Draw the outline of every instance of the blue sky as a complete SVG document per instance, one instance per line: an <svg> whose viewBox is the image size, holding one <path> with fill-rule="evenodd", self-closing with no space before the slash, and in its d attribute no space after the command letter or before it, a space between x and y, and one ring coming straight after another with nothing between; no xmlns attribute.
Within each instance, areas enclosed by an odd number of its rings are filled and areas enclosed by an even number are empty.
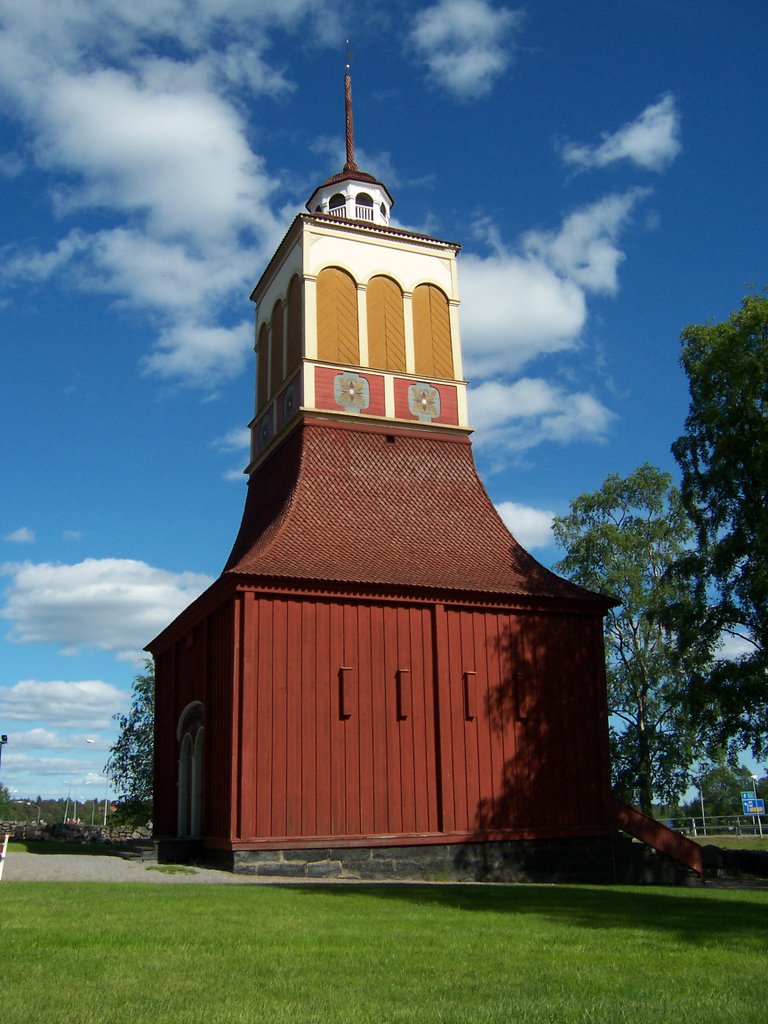
<svg viewBox="0 0 768 1024"><path fill-rule="evenodd" d="M351 38L357 163L389 185L397 224L459 242L462 337L478 463L488 490L519 539L547 564L557 559L548 524L577 495L649 461L675 472L669 446L682 430L688 391L678 363L680 331L689 323L724 319L751 287L766 284L766 8L764 0L583 0L533 0L520 6L477 0L424 1L245 0L0 0L0 334L4 362L0 586L0 732L7 733L0 780L19 796L103 796L103 766L146 643L220 572L236 534L245 495L246 425L253 414L252 288L285 229L317 184L343 165L343 39Z"/></svg>

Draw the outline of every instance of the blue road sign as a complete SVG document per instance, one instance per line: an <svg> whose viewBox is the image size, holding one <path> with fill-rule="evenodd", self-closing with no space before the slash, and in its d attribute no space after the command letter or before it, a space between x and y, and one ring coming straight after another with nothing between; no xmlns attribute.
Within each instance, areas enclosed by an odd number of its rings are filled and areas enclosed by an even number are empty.
<svg viewBox="0 0 768 1024"><path fill-rule="evenodd" d="M754 793L747 791L741 791L741 797L744 815L760 815L765 814L765 803L763 799L759 799L755 797Z"/></svg>

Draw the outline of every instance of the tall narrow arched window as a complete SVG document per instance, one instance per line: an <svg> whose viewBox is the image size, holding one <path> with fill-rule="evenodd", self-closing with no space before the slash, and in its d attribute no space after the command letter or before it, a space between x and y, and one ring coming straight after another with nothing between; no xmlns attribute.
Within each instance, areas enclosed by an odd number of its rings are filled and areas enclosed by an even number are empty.
<svg viewBox="0 0 768 1024"><path fill-rule="evenodd" d="M284 355L283 351L284 329L283 321L284 315L284 308L281 300L277 300L273 308L271 320L271 349L270 372L270 395L274 396L284 378L283 365Z"/></svg>
<svg viewBox="0 0 768 1024"><path fill-rule="evenodd" d="M258 412L266 403L269 396L269 372L268 361L269 355L268 348L269 330L267 324L262 324L258 334L257 347L257 398L256 407Z"/></svg>
<svg viewBox="0 0 768 1024"><path fill-rule="evenodd" d="M369 357L369 365L373 368L402 372L406 371L403 295L399 285L389 277L376 276L369 281L366 292Z"/></svg>
<svg viewBox="0 0 768 1024"><path fill-rule="evenodd" d="M300 362L302 354L302 336L303 314L302 289L301 280L295 275L290 282L287 295L287 370L289 374Z"/></svg>
<svg viewBox="0 0 768 1024"><path fill-rule="evenodd" d="M359 338L356 283L350 275L337 267L329 267L320 272L317 279L317 354L319 360L350 365L359 365Z"/></svg>
<svg viewBox="0 0 768 1024"><path fill-rule="evenodd" d="M415 364L415 373L421 376L451 379L454 375L450 320L448 298L442 290L432 284L422 284L415 288L413 294L413 309Z"/></svg>
<svg viewBox="0 0 768 1024"><path fill-rule="evenodd" d="M202 833L203 821L204 742L203 705L198 701L187 706L180 717L177 732L177 738L179 742L177 834L179 838L199 838Z"/></svg>

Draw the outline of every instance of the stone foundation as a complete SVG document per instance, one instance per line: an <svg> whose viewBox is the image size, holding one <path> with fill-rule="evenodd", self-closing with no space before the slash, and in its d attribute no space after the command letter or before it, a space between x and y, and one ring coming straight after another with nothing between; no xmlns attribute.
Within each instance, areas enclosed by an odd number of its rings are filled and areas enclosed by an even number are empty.
<svg viewBox="0 0 768 1024"><path fill-rule="evenodd" d="M606 883L615 881L613 844L609 838L530 840L427 845L275 850L206 851L206 860L237 873L279 878L372 880L492 882Z"/></svg>

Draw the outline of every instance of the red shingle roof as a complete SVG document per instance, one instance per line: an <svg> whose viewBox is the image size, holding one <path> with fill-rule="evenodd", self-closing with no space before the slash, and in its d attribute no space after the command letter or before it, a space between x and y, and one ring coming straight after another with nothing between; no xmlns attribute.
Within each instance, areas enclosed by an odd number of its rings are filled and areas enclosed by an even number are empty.
<svg viewBox="0 0 768 1024"><path fill-rule="evenodd" d="M252 476L241 527L223 574L286 578L301 580L602 601L606 600L559 578L534 560L507 531L478 477L468 439L319 421L304 421Z"/></svg>

